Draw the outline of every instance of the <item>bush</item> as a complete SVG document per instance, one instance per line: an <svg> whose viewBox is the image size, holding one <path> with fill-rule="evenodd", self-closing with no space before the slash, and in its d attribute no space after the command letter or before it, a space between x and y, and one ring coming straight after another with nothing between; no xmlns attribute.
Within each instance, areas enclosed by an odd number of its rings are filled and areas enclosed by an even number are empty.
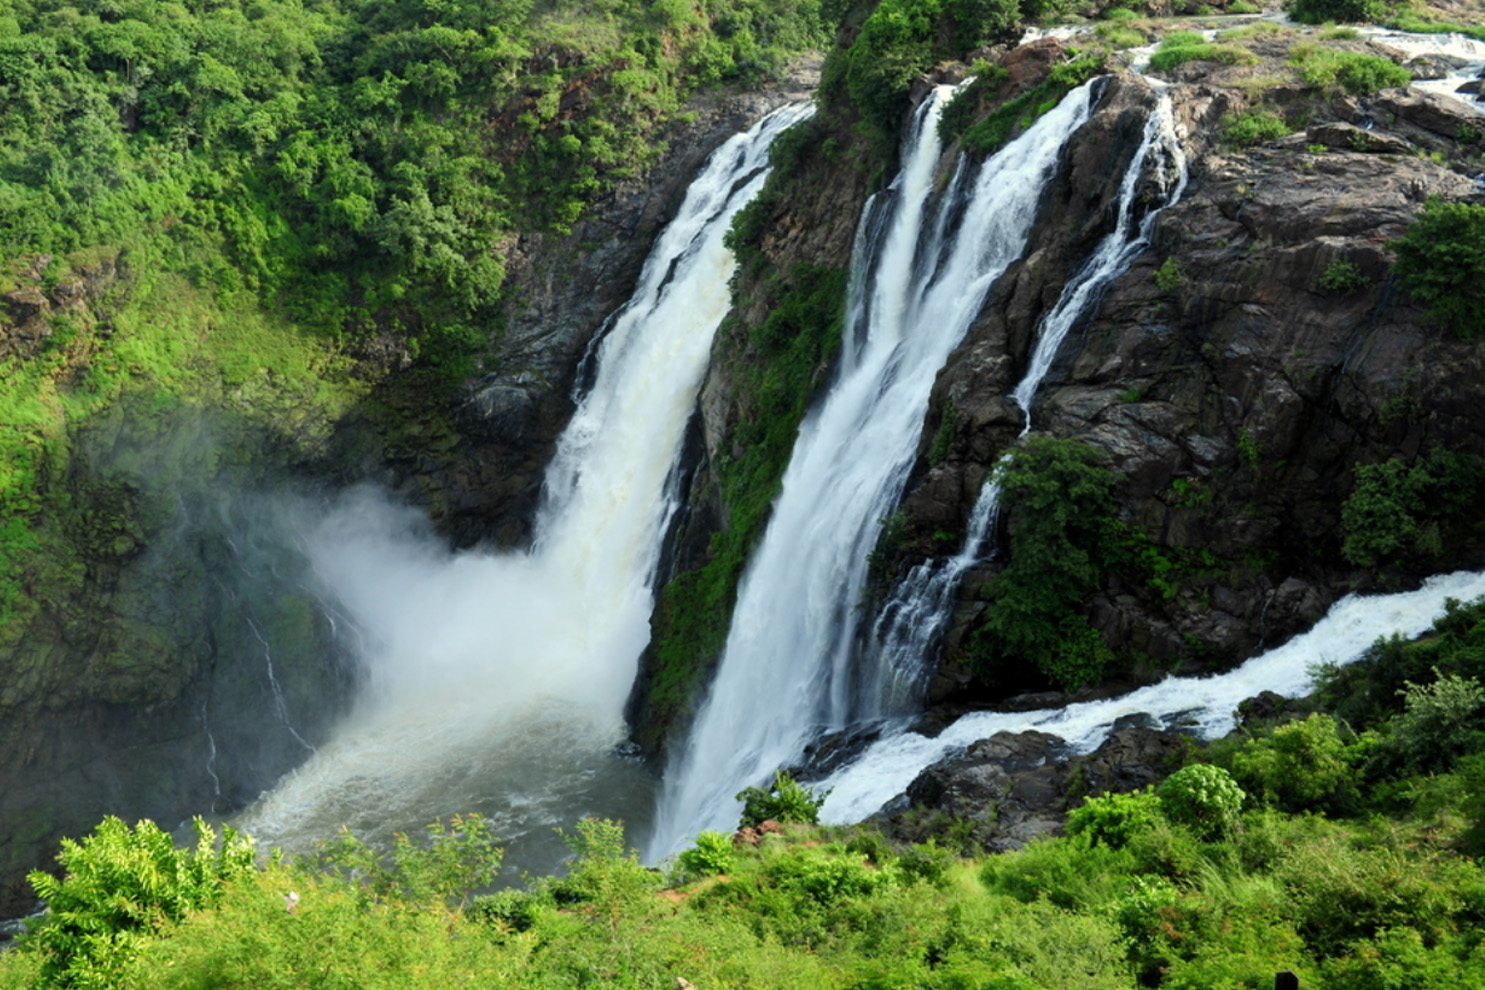
<svg viewBox="0 0 1485 990"><path fill-rule="evenodd" d="M1318 25L1328 22L1347 23L1374 22L1381 19L1386 14L1386 7L1382 0L1286 0L1284 7L1291 17L1302 23Z"/></svg>
<svg viewBox="0 0 1485 990"><path fill-rule="evenodd" d="M1444 674L1428 684L1408 683L1403 693L1405 710L1392 720L1392 734L1387 745L1400 755L1405 769L1414 772L1446 771L1462 755L1480 748L1483 710L1485 707L1485 689L1477 679Z"/></svg>
<svg viewBox="0 0 1485 990"><path fill-rule="evenodd" d="M1003 458L995 470L995 481L1002 487L1002 503L1009 511L1009 563L992 584L993 603L986 622L974 635L971 661L982 680L993 680L1001 663L1029 662L1061 688L1076 689L1097 679L1109 655L1078 611L1085 599L1102 585L1105 574L1121 550L1111 490L1119 475L1103 466L1107 456L1097 448L1076 440L1035 436Z"/></svg>
<svg viewBox="0 0 1485 990"><path fill-rule="evenodd" d="M1185 281L1185 274L1172 257L1167 257L1164 263L1154 272L1154 280L1158 288L1164 291L1173 291L1181 286Z"/></svg>
<svg viewBox="0 0 1485 990"><path fill-rule="evenodd" d="M697 834L693 847L681 852L678 857L678 863L688 879L727 873L732 869L734 851L730 836L711 830L705 830Z"/></svg>
<svg viewBox="0 0 1485 990"><path fill-rule="evenodd" d="M1413 296L1428 305L1430 314L1461 337L1472 338L1485 327L1485 206L1461 203L1448 203L1432 197L1400 239L1390 244L1398 256L1395 269Z"/></svg>
<svg viewBox="0 0 1485 990"><path fill-rule="evenodd" d="M1246 795L1226 770L1210 764L1193 764L1178 771L1161 783L1157 791L1162 810L1171 821L1189 827L1199 836L1210 839L1229 835L1236 830L1240 810Z"/></svg>
<svg viewBox="0 0 1485 990"><path fill-rule="evenodd" d="M1073 810L1068 816L1066 831L1068 835L1081 837L1091 845L1103 844L1115 848L1123 848L1137 835L1155 826L1162 819L1161 804L1152 787L1129 793L1111 793L1088 798L1083 805Z"/></svg>
<svg viewBox="0 0 1485 990"><path fill-rule="evenodd" d="M785 823L817 824L820 809L829 792L817 792L798 783L788 774L782 771L775 771L773 785L767 790L757 787L748 787L736 795L736 799L744 802L740 823L741 828L754 827L769 819Z"/></svg>
<svg viewBox="0 0 1485 990"><path fill-rule="evenodd" d="M41 972L47 983L60 986L112 987L128 962L166 923L182 921L189 912L218 903L227 884L254 873L255 855L251 839L224 826L220 844L214 831L199 816L192 821L197 843L193 849L176 849L169 835L148 819L138 822L133 830L117 817L109 816L81 843L64 838L57 860L65 869L62 879L37 871L28 877L38 897L47 902L49 912L43 925L24 939L28 949L44 956Z"/></svg>
<svg viewBox="0 0 1485 990"><path fill-rule="evenodd" d="M1335 259L1318 278L1319 287L1327 292L1342 295L1351 294L1367 290L1373 287L1373 282L1363 274L1355 263L1342 259Z"/></svg>
<svg viewBox="0 0 1485 990"><path fill-rule="evenodd" d="M1289 135L1293 130L1284 119L1274 112L1267 110L1253 109L1233 117L1223 117L1224 128L1221 137L1222 142L1231 148L1243 148Z"/></svg>
<svg viewBox="0 0 1485 990"><path fill-rule="evenodd" d="M1355 486L1341 508L1344 534L1341 555L1353 565L1368 568L1398 563L1412 557L1428 560L1439 556L1448 544L1445 537L1452 529L1473 524L1473 506L1485 480L1485 463L1477 456L1436 449L1410 463L1398 458L1357 468Z"/></svg>
<svg viewBox="0 0 1485 990"><path fill-rule="evenodd" d="M1165 72L1189 61L1207 61L1230 65L1248 65L1258 62L1257 56L1243 47L1232 45L1175 40L1191 32L1181 32L1166 38L1159 49L1150 58L1150 70Z"/></svg>
<svg viewBox="0 0 1485 990"><path fill-rule="evenodd" d="M1263 800L1295 813L1319 809L1340 813L1352 809L1358 800L1357 775L1346 754L1346 745L1340 737L1334 719L1316 713L1307 719L1276 728L1270 737L1255 740L1233 756L1233 774L1240 785Z"/></svg>
<svg viewBox="0 0 1485 990"><path fill-rule="evenodd" d="M1359 96L1369 95L1380 89L1407 85L1412 79L1411 73L1387 58L1363 53L1319 47L1296 46L1292 61L1299 66L1302 79L1309 85L1327 89L1338 87L1348 93Z"/></svg>

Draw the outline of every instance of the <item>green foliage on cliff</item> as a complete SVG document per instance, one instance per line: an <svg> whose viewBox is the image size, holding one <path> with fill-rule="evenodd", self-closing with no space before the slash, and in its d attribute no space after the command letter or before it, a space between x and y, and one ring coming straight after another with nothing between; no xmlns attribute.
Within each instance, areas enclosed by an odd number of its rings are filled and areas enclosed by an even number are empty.
<svg viewBox="0 0 1485 990"><path fill-rule="evenodd" d="M1107 458L1101 451L1078 440L1034 436L1003 459L994 471L1002 490L1002 504L1011 512L1007 566L992 582L992 601L986 621L975 634L971 656L977 675L993 684L998 666L1029 662L1060 688L1075 689L1098 679L1112 654L1079 612L1090 595L1101 587L1105 574L1121 551L1122 534L1116 523L1112 488L1119 475L1104 466Z"/></svg>
<svg viewBox="0 0 1485 990"><path fill-rule="evenodd" d="M1364 96L1383 88L1406 86L1413 76L1407 69L1384 57L1308 44L1293 46L1290 57L1291 63L1299 67L1301 77L1306 84L1329 90L1337 88L1353 95Z"/></svg>
<svg viewBox="0 0 1485 990"><path fill-rule="evenodd" d="M1397 254L1396 271L1414 297L1429 305L1429 313L1463 338L1472 338L1485 329L1485 206L1430 199L1402 237L1391 245Z"/></svg>
<svg viewBox="0 0 1485 990"><path fill-rule="evenodd" d="M960 91L945 109L940 121L940 131L945 139L960 138L965 148L981 155L992 154L1020 131L1030 126L1041 115L1054 107L1072 90L1104 70L1108 59L1104 52L1092 52L1079 55L1068 62L1055 66L1044 80L1027 92L1004 102L976 122L977 108L983 103L994 99L1005 79L1004 73L988 73L978 76L973 84Z"/></svg>
<svg viewBox="0 0 1485 990"><path fill-rule="evenodd" d="M1207 61L1233 65L1254 64L1258 58L1246 49L1236 45L1206 42L1200 33L1185 31L1168 34L1150 58L1150 69L1164 73L1188 61Z"/></svg>
<svg viewBox="0 0 1485 990"><path fill-rule="evenodd" d="M712 0L705 4L611 0L573 6L518 0L367 2L360 0L241 0L185 5L135 0L86 5L40 0L0 6L0 292L21 294L7 318L50 295L41 345L0 360L0 626L11 628L57 590L42 570L79 559L60 534L71 528L60 480L68 476L72 437L127 393L157 408L215 409L309 453L328 428L385 370L355 362L370 338L387 339L437 373L426 401L435 404L497 331L505 251L518 230L565 231L593 199L661 153L660 130L695 88L725 82L753 82L777 71L790 54L826 43L833 28L816 0Z"/></svg>
<svg viewBox="0 0 1485 990"><path fill-rule="evenodd" d="M1472 531L1478 523L1476 508L1485 478L1485 462L1477 455L1435 449L1410 461L1397 457L1378 464L1357 466L1355 486L1341 508L1345 536L1341 556L1354 565L1370 568L1429 561L1440 556L1456 537Z"/></svg>
<svg viewBox="0 0 1485 990"><path fill-rule="evenodd" d="M826 67L826 80L838 79L862 116L881 157L889 159L899 139L900 124L909 104L909 92L912 81L941 59L960 57L983 44L1010 37L1019 25L1044 13L1050 4L1016 0L882 0L862 25L860 35L849 50L831 53L832 65Z"/></svg>

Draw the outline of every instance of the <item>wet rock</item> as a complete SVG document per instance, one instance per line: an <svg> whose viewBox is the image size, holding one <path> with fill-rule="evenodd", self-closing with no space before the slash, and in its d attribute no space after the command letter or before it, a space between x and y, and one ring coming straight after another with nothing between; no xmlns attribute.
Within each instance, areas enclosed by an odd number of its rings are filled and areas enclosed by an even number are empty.
<svg viewBox="0 0 1485 990"><path fill-rule="evenodd" d="M1458 136L1462 127L1480 129L1480 115L1459 101L1448 97L1406 88L1384 90L1375 95L1371 103L1373 113L1395 117L1392 127L1399 123L1451 140Z"/></svg>
<svg viewBox="0 0 1485 990"><path fill-rule="evenodd" d="M1186 737L1146 725L1119 726L1093 754L1074 757L1064 739L1042 732L998 733L926 768L908 787L902 797L885 807L878 817L894 833L908 835L908 817L930 812L973 823L972 837L988 851L997 852L1020 848L1040 836L1060 832L1070 805L1086 795L1136 790L1159 782L1180 766L1181 757L1193 743Z"/></svg>

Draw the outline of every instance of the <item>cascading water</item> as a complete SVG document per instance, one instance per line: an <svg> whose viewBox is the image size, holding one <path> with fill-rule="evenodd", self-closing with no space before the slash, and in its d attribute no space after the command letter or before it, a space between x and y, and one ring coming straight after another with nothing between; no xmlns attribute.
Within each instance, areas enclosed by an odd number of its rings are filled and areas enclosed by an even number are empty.
<svg viewBox="0 0 1485 990"><path fill-rule="evenodd" d="M708 360L712 337L728 306L733 259L721 242L733 216L763 186L768 145L779 132L810 114L807 105L780 110L720 147L694 182L678 214L656 242L631 301L611 322L597 355L597 377L565 432L548 476L531 552L447 554L407 510L392 509L368 491L347 499L308 534L306 547L326 592L351 617L363 636L369 684L358 709L328 745L244 814L242 824L265 843L300 848L344 825L373 840L451 813L478 811L491 818L512 859L529 869L551 869L562 854L549 829L595 812L643 824L651 803L649 779L639 766L611 754L623 735L622 707L645 644L662 535L677 505L673 468Z"/></svg>
<svg viewBox="0 0 1485 990"><path fill-rule="evenodd" d="M1185 155L1176 132L1172 100L1162 89L1157 94L1157 105L1147 119L1141 141L1122 179L1115 228L1105 237L1079 271L1065 285L1057 303L1041 322L1026 373L1011 395L1024 414L1023 437L1031 428L1031 405L1067 334L1147 245L1158 214L1181 199L1188 177ZM917 565L898 585L880 613L871 647L878 653L877 666L890 672L917 697L931 669L938 641L950 617L958 584L964 573L984 556L999 510L999 486L991 481L982 489L970 517L965 539L958 554L939 565L933 559ZM1155 180L1165 195L1160 206L1135 219L1141 183L1148 178Z"/></svg>
<svg viewBox="0 0 1485 990"><path fill-rule="evenodd" d="M1423 634L1443 612L1446 598L1470 601L1485 594L1485 572L1459 572L1429 578L1417 591L1384 596L1348 596L1340 601L1311 630L1225 674L1203 678L1171 678L1117 698L1024 713L978 712L963 716L933 739L909 731L878 741L820 785L832 789L822 809L822 819L833 824L860 821L900 794L923 768L996 732L1044 731L1064 738L1075 753L1091 752L1107 738L1117 718L1144 713L1167 725L1179 724L1207 738L1222 735L1234 726L1232 713L1239 702L1266 690L1294 698L1311 690L1310 664L1323 663L1342 665L1358 660L1377 638L1396 633L1408 638Z"/></svg>
<svg viewBox="0 0 1485 990"><path fill-rule="evenodd" d="M1066 140L1092 113L1092 84L1081 87L976 171L961 165L945 196L935 198L934 177L941 152L936 123L950 87L941 87L920 109L903 155L904 168L884 199L867 211L862 223L879 233L858 239L863 249L856 261L840 375L825 401L803 424L767 532L744 577L718 673L685 747L667 773L651 857L664 856L700 828L728 826L737 820L736 792L797 755L818 730L882 714L891 671L859 669L855 646L860 617L855 607L866 584L869 552L906 481L934 378L977 314L991 284L1022 253L1034 218L1038 193L1053 172Z"/></svg>

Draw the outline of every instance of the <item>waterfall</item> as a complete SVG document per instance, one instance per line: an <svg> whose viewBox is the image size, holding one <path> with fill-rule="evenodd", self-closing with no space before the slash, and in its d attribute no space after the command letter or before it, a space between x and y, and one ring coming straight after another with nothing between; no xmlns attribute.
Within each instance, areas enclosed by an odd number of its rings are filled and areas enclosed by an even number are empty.
<svg viewBox="0 0 1485 990"><path fill-rule="evenodd" d="M1147 246L1158 214L1181 199L1188 177L1185 155L1176 133L1173 102L1163 88L1157 92L1157 104L1147 119L1141 140L1121 181L1116 223L1076 274L1066 282L1057 303L1040 322L1032 358L1012 397L1024 413L1023 438L1030 430L1032 401L1068 333L1101 298L1104 291ZM992 472L972 511L961 551L941 564L932 559L919 563L893 590L891 598L881 610L870 647L878 652L876 667L893 673L897 690L918 698L933 668L939 640L952 615L955 593L964 572L988 555L987 549L999 511L999 489ZM1163 202L1136 222L1140 185L1149 176L1164 192Z"/></svg>
<svg viewBox="0 0 1485 990"><path fill-rule="evenodd" d="M721 241L734 216L763 187L770 141L812 111L805 104L778 111L716 150L690 187L681 209L653 247L631 301L610 321L596 353L596 376L562 437L547 477L532 550L522 553L448 553L410 510L393 508L372 492L355 493L310 527L304 539L325 596L337 603L363 637L368 684L356 712L325 747L244 814L243 824L265 843L295 847L331 835L342 822L373 839L457 812L482 811L514 854L523 838L552 845L551 829L589 813L613 815L650 807L644 770L610 752L623 737L622 707L648 636L654 577L664 531L678 504L674 467L709 358L712 337L727 309L734 260ZM560 844L543 864L527 856L522 866L550 869L561 857Z"/></svg>
<svg viewBox="0 0 1485 990"><path fill-rule="evenodd" d="M668 769L650 857L665 856L700 828L732 826L740 807L733 794L797 755L816 731L884 713L883 686L891 672L859 669L855 646L861 617L856 608L867 582L867 558L879 535L879 520L895 507L907 479L934 377L975 318L992 283L1024 251L1040 190L1052 175L1067 139L1092 113L1093 87L1085 84L1036 122L1028 131L976 169L961 164L945 195L936 196L934 178L941 151L936 124L951 87L940 87L919 109L903 151L904 166L892 186L862 217L871 235L859 237L841 366L828 398L804 421L765 535L744 576L718 672L686 743Z"/></svg>

